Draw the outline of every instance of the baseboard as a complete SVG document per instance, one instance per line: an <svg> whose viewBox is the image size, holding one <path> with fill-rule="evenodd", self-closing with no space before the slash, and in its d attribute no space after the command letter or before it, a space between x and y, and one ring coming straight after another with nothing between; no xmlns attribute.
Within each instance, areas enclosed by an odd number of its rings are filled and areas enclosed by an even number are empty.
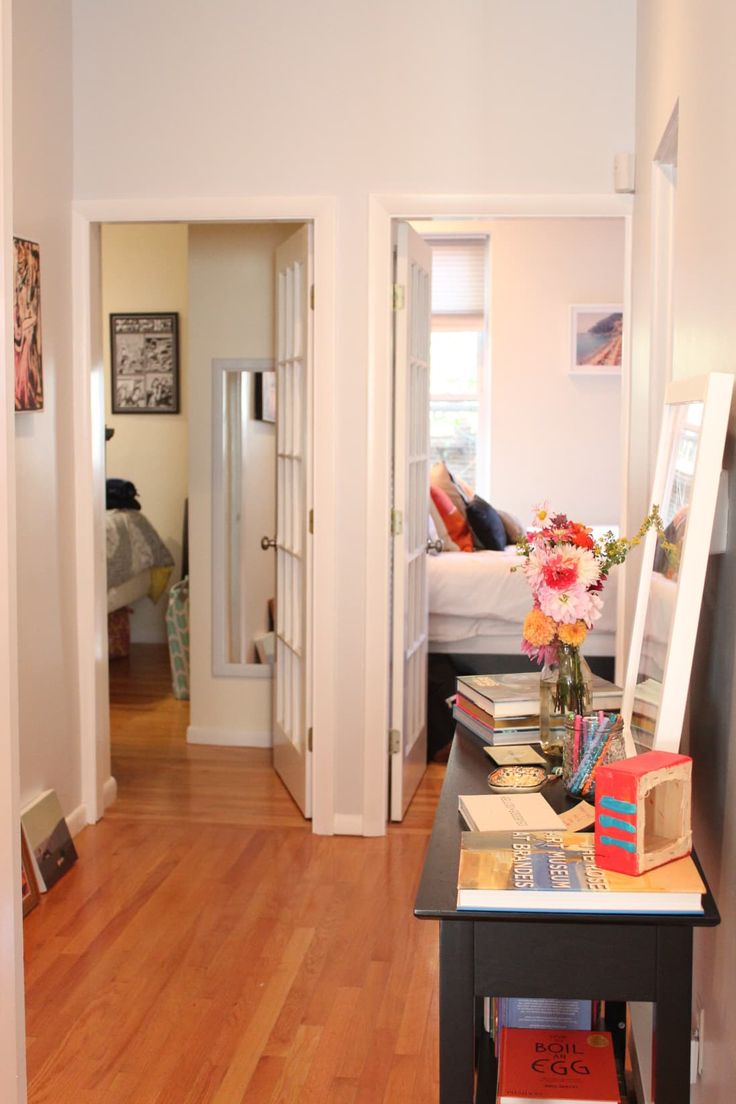
<svg viewBox="0 0 736 1104"><path fill-rule="evenodd" d="M89 823L87 813L87 808L85 804L81 804L65 817L66 822L71 836L74 837Z"/></svg>
<svg viewBox="0 0 736 1104"><path fill-rule="evenodd" d="M272 744L272 736L270 731L258 732L207 727L195 726L190 725L187 729L187 742L191 744L232 747L270 748Z"/></svg>
<svg viewBox="0 0 736 1104"><path fill-rule="evenodd" d="M117 798L117 791L118 789L116 779L110 775L103 785L103 811L107 809L110 805L114 803Z"/></svg>
<svg viewBox="0 0 736 1104"><path fill-rule="evenodd" d="M334 834L339 835L352 835L361 836L364 834L363 823L363 817L359 814L335 814L333 820Z"/></svg>

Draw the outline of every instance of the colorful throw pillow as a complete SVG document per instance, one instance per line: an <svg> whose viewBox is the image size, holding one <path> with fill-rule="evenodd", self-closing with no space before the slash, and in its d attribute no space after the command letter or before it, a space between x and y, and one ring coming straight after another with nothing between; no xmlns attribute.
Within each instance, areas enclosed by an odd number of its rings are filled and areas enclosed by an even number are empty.
<svg viewBox="0 0 736 1104"><path fill-rule="evenodd" d="M474 552L474 544L472 535L466 519L446 493L438 487L430 486L431 499L444 524L446 530L449 537L461 551Z"/></svg>
<svg viewBox="0 0 736 1104"><path fill-rule="evenodd" d="M502 551L506 547L507 539L504 524L498 512L488 503L477 494L467 503L466 510L467 522L477 547L486 550Z"/></svg>
<svg viewBox="0 0 736 1104"><path fill-rule="evenodd" d="M429 501L429 521L434 529L443 546L443 551L459 551L458 547L450 537L444 522L430 494ZM431 527L429 531L429 539L433 539L431 535Z"/></svg>
<svg viewBox="0 0 736 1104"><path fill-rule="evenodd" d="M438 461L430 468L430 486L438 488L444 492L455 506L463 518L465 518L465 500L462 489L453 478L444 461Z"/></svg>
<svg viewBox="0 0 736 1104"><path fill-rule="evenodd" d="M500 510L496 510L503 523L506 534L506 544L515 544L525 535L525 530L520 520L514 515L506 511Z"/></svg>

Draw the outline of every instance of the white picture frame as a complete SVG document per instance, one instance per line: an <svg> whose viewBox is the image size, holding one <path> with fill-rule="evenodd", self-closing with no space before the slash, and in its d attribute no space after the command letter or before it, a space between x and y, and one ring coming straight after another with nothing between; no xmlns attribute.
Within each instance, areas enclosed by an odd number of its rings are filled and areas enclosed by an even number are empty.
<svg viewBox="0 0 736 1104"><path fill-rule="evenodd" d="M644 540L642 564L621 708L628 756L647 750L679 751L717 500L734 382L732 374L715 373L671 383L666 391L650 506L657 503L662 513L667 545L651 529Z"/></svg>
<svg viewBox="0 0 736 1104"><path fill-rule="evenodd" d="M570 307L570 374L592 376L621 375L622 364L623 308L621 304L575 304Z"/></svg>

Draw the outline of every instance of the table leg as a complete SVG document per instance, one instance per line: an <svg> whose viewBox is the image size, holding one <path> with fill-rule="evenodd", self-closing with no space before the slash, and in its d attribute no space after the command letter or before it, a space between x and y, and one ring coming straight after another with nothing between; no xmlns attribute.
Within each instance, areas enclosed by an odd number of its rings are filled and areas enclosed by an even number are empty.
<svg viewBox="0 0 736 1104"><path fill-rule="evenodd" d="M473 1104L475 1034L474 1029L474 992L473 969L474 956L473 923L469 921L440 921L439 992L440 1104Z"/></svg>
<svg viewBox="0 0 736 1104"><path fill-rule="evenodd" d="M672 926L658 928L657 955L656 1003L654 1013L653 1067L654 1097L656 1104L690 1104L690 1054L692 979L692 928Z"/></svg>

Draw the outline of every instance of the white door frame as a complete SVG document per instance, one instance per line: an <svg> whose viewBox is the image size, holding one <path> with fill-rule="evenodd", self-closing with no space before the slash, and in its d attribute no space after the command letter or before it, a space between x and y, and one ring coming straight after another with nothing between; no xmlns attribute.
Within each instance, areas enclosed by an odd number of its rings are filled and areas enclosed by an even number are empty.
<svg viewBox="0 0 736 1104"><path fill-rule="evenodd" d="M112 222L238 222L311 221L315 229L315 426L313 438L315 532L314 543L313 602L320 614L314 630L313 750L313 832L321 834L334 833L334 642L337 638L334 592L335 562L335 377L335 200L331 197L300 196L225 198L105 199L75 202L72 207L72 272L74 292L73 341L77 635L82 794L88 824L98 820L116 792L110 773L109 713L106 633L104 521L104 388L102 360L99 255L99 225Z"/></svg>
<svg viewBox="0 0 736 1104"><path fill-rule="evenodd" d="M0 0L0 162L2 169L0 204L0 364L3 387L0 409L0 605L0 1099L11 1104L23 1104L26 1099L25 1028L24 1019L23 938L20 880L19 748L15 506L16 500L13 341L13 263L12 78L12 2Z"/></svg>
<svg viewBox="0 0 736 1104"><path fill-rule="evenodd" d="M386 194L369 196L369 358L367 388L368 420L368 472L366 532L372 536L366 543L366 592L370 596L366 606L365 669L366 675L364 771L364 834L377 835L385 833L388 804L388 749L390 666L390 548L391 422L392 416L390 307L391 265L391 223L393 219L445 218L486 219L509 217L623 218L625 222L624 297L625 318L631 315L631 221L634 197L626 195L446 195ZM630 394L630 339L624 337L621 404L621 480L620 525L625 526L627 491L626 469ZM617 649L621 647L623 604L619 600ZM623 580L620 576L619 594L624 594Z"/></svg>

